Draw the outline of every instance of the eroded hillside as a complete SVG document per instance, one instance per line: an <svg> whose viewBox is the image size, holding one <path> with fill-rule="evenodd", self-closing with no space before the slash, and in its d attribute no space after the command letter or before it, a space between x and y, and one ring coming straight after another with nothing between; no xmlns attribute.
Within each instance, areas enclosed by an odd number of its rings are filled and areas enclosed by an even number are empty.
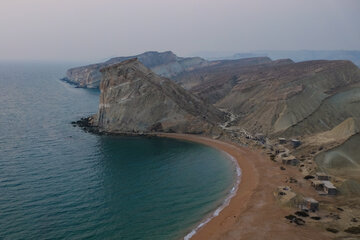
<svg viewBox="0 0 360 240"><path fill-rule="evenodd" d="M206 134L216 132L219 124L225 120L225 114L214 107L205 103L201 100L167 78L161 77L152 72L136 59L132 59L119 64L112 65L101 70L103 77L100 87L101 92L100 99L99 111L95 118L95 124L103 131L108 132L131 133L163 132L200 133Z"/></svg>
<svg viewBox="0 0 360 240"><path fill-rule="evenodd" d="M218 107L234 114L236 118L232 124L243 128L254 133L261 132L270 135L279 135L292 136L310 134L330 130L348 118L353 117L358 125L360 114L359 88L360 78L360 69L348 61L312 61L297 63L287 61L275 62L247 67L229 66L222 69L216 69L214 73L208 72L205 80L191 88L190 91ZM203 74L198 79L204 79Z"/></svg>

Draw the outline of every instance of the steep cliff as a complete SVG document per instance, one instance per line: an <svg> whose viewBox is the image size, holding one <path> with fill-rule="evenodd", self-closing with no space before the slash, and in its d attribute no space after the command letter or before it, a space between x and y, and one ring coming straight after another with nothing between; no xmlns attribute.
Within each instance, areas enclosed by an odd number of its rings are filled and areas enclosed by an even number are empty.
<svg viewBox="0 0 360 240"><path fill-rule="evenodd" d="M183 72L193 70L208 65L207 61L201 58L196 57L184 58L179 57L170 51L166 52L157 52L151 51L136 56L120 57L113 58L105 62L91 65L73 68L67 71L67 77L63 79L80 87L95 88L99 87L101 79L100 69L104 67L123 62L123 61L131 59L136 58L147 67L159 75L166 77L173 77Z"/></svg>
<svg viewBox="0 0 360 240"><path fill-rule="evenodd" d="M216 131L218 124L222 123L225 118L224 113L220 111L212 106L207 104L172 81L166 78L158 76L136 59L131 59L118 64L113 65L101 69L103 76L100 86L101 94L98 114L94 117L96 125L103 131L110 132L133 133L159 131L170 132L193 133L208 133Z"/></svg>

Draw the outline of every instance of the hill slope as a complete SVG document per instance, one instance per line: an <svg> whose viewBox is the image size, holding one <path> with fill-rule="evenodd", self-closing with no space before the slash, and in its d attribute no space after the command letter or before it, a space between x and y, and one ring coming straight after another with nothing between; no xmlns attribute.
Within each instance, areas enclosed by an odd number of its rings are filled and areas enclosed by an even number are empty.
<svg viewBox="0 0 360 240"><path fill-rule="evenodd" d="M106 67L101 70L103 77L100 87L101 92L100 99L99 111L95 118L95 124L103 131L110 132L133 133L159 131L170 132L193 133L202 133L206 134L215 130L219 123L223 122L225 118L224 113L205 103L176 84L172 81L166 78L158 76L136 59L132 59L124 62Z"/></svg>
<svg viewBox="0 0 360 240"><path fill-rule="evenodd" d="M205 81L202 75L197 76L201 83L191 87L190 91L218 107L226 110L236 115L236 119L232 124L246 129L253 132L262 132L268 134L283 134L290 136L308 134L330 130L348 118L353 116L357 123L360 116L360 69L348 61L313 61L294 63L287 61L277 65L275 60L273 63L240 68L235 65L220 69L208 72ZM194 72L202 71L202 68Z"/></svg>

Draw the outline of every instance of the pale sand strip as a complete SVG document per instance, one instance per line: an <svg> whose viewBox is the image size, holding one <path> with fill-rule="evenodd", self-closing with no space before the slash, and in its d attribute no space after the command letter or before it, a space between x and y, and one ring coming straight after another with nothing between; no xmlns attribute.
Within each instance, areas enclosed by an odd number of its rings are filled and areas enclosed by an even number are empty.
<svg viewBox="0 0 360 240"><path fill-rule="evenodd" d="M242 171L241 181L237 193L231 200L229 205L221 211L219 215L214 218L197 232L191 239L193 240L230 239L287 239L314 239L321 240L330 239L329 234L313 227L307 226L297 226L288 223L283 217L294 212L292 209L286 209L279 207L273 195L273 191L277 186L285 184L285 180L289 175L301 177L295 168L285 171L281 171L278 166L257 150L239 146L233 143L224 142L208 138L195 135L179 134L157 134L158 136L191 141L204 144L228 153L236 159Z"/></svg>

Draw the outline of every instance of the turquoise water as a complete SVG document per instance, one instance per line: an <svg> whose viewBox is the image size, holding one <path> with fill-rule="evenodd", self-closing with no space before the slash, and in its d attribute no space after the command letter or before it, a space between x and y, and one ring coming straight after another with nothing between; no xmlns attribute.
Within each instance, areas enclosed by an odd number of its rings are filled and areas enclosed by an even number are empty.
<svg viewBox="0 0 360 240"><path fill-rule="evenodd" d="M58 80L70 66L66 64L58 64L0 63L0 239L171 239L178 239L183 237L203 219L210 214L221 204L233 185L235 174L233 164L223 153L203 145L177 140L155 138L95 136L72 126L69 122L91 114L97 111L99 92L95 90L77 89Z"/></svg>

